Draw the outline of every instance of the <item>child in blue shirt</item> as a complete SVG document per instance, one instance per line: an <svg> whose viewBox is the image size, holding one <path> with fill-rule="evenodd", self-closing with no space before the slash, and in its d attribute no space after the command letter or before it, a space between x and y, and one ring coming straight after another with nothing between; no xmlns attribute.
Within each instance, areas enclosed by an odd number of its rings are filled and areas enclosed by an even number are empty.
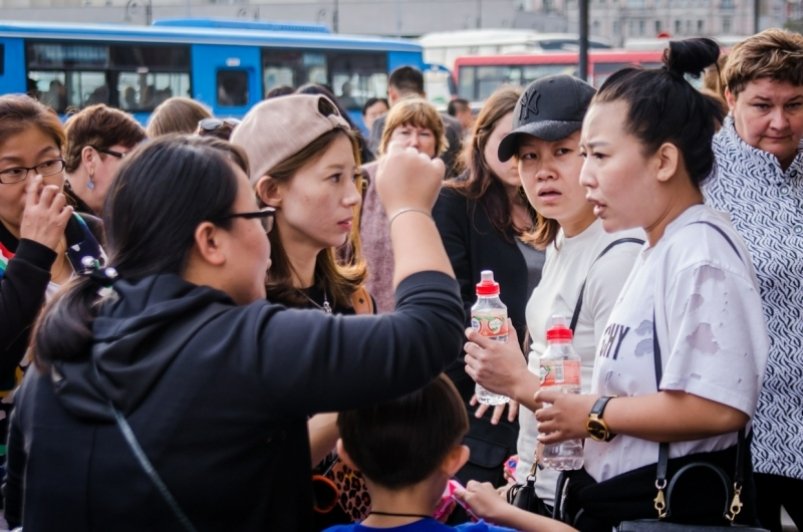
<svg viewBox="0 0 803 532"><path fill-rule="evenodd" d="M421 389L399 399L339 414L337 423L341 436L337 443L337 451L342 460L353 468L362 472L372 500L372 508L367 518L360 523L330 527L326 532L446 532L510 532L514 530L532 531L545 530L560 532L575 530L561 523L514 507L501 498L490 483L469 482L466 488L455 493L459 502L467 506L473 514L503 526L498 526L482 520L453 527L442 524L431 517L449 480L467 461L470 451L461 442L468 429L468 417L461 397L450 380L442 375Z"/></svg>

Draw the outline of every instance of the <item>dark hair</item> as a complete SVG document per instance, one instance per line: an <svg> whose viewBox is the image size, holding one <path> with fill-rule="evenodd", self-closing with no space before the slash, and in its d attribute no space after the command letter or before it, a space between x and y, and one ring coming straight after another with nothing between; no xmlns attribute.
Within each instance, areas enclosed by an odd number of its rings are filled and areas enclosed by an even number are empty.
<svg viewBox="0 0 803 532"><path fill-rule="evenodd" d="M421 389L395 400L340 413L337 422L344 448L364 476L382 487L398 489L413 485L429 477L439 466L450 450L460 444L468 429L468 416L460 395L452 382L442 374Z"/></svg>
<svg viewBox="0 0 803 532"><path fill-rule="evenodd" d="M269 99L283 96L292 94L295 92L294 88L288 85L279 85L270 89L265 95L265 99Z"/></svg>
<svg viewBox="0 0 803 532"><path fill-rule="evenodd" d="M30 96L22 94L10 94L0 96L0 143L5 142L6 139L19 133L29 126L36 126L53 140L59 150L63 148L65 141L64 130L57 114L51 109Z"/></svg>
<svg viewBox="0 0 803 532"><path fill-rule="evenodd" d="M680 41L672 41L663 58L664 68L646 70L634 68L620 70L607 79L593 99L592 104L622 100L628 104L625 130L641 141L647 154L654 153L664 142L670 142L678 147L692 182L698 187L711 172L714 164L714 156L711 145L716 123L723 119L721 110L713 100L704 96L684 79L684 74L698 76L706 67L715 63L719 55L719 47L713 40L706 38L694 38Z"/></svg>
<svg viewBox="0 0 803 532"><path fill-rule="evenodd" d="M501 119L513 111L522 92L520 88L507 86L498 89L488 98L479 113L473 128L471 140L464 149L463 158L466 169L465 179L455 179L446 182L446 186L457 190L468 198L473 200L485 210L494 228L504 237L510 241L509 231L515 230L512 214L513 210L504 185L499 178L492 173L484 154L489 138ZM523 195L523 190L520 186L522 204L526 206L531 218L535 219L536 212Z"/></svg>
<svg viewBox="0 0 803 532"><path fill-rule="evenodd" d="M370 97L365 103L362 108L362 114L363 116L367 113L368 109L374 105L380 102L384 104L388 110L390 108L388 100L386 98Z"/></svg>
<svg viewBox="0 0 803 532"><path fill-rule="evenodd" d="M97 149L107 149L115 145L121 145L130 149L145 139L145 131L131 115L103 104L96 104L83 109L70 117L65 127L67 141L64 149L65 167L66 171L70 173L75 172L81 164L81 153L84 147L91 146ZM101 158L106 156L101 153Z"/></svg>
<svg viewBox="0 0 803 532"><path fill-rule="evenodd" d="M448 102L447 109L447 113L451 116L456 116L458 112L463 111L469 108L469 103L466 99L460 98L455 98Z"/></svg>
<svg viewBox="0 0 803 532"><path fill-rule="evenodd" d="M169 135L140 146L124 161L116 178L111 185L104 209L104 221L110 265L116 269L121 279L133 281L159 273L182 273L193 245L195 228L203 221L217 219L230 213L236 198L238 185L231 161L247 171L247 158L241 150L224 141L207 137ZM98 283L87 276L78 276L47 305L34 331L34 357L39 364L88 357L92 338L92 323L103 301L98 294ZM218 223L225 228L230 221Z"/></svg>
<svg viewBox="0 0 803 532"><path fill-rule="evenodd" d="M397 68L392 71L388 79L388 85L394 88L399 92L403 94L409 94L413 93L419 95L424 95L424 78L422 72L416 68L411 66L403 66Z"/></svg>

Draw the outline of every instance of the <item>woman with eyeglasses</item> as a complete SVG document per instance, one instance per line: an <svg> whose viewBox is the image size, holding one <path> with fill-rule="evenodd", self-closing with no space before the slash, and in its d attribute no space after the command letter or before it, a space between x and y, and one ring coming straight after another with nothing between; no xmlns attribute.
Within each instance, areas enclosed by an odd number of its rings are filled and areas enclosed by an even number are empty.
<svg viewBox="0 0 803 532"><path fill-rule="evenodd" d="M123 159L134 147L145 139L145 131L131 115L103 104L98 104L83 109L70 117L65 127L66 143L64 148L65 168L65 192L78 212L99 215L109 187Z"/></svg>
<svg viewBox="0 0 803 532"><path fill-rule="evenodd" d="M458 356L464 319L457 284L430 213L444 172L443 164L407 150L391 150L378 174L376 186L388 212L396 260L397 311L385 316L334 316L316 309L291 309L266 301L266 270L271 264L272 245L265 232L275 211L276 230L282 231L284 202L274 211L259 208L241 150L223 141L193 137L163 137L140 147L124 163L111 188L104 215L112 268L98 268L74 282L48 306L37 326L32 349L37 365L27 373L12 420L6 493L8 521L29 530L294 530L311 529L310 451L306 421L311 414L349 409L399 396L426 384ZM255 160L250 175L260 174L262 159Z"/></svg>
<svg viewBox="0 0 803 532"><path fill-rule="evenodd" d="M18 370L27 350L32 326L46 299L50 297L81 268L84 255L91 261L102 259L102 253L95 236L82 217L74 213L62 190L65 166L62 156L64 133L58 117L53 111L30 97L22 95L0 95L0 396L6 396L14 387ZM5 442L6 418L5 414L0 421L0 438ZM1 401L0 412L10 412L10 401Z"/></svg>

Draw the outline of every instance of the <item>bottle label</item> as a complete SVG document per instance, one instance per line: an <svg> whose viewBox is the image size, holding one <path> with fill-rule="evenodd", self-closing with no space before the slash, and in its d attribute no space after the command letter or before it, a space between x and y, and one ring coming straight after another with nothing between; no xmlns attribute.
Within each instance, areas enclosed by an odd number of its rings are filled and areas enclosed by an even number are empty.
<svg viewBox="0 0 803 532"><path fill-rule="evenodd" d="M567 385L580 386L581 371L581 365L580 360L542 360L540 365L541 375L541 386Z"/></svg>
<svg viewBox="0 0 803 532"><path fill-rule="evenodd" d="M471 325L474 330L479 332L480 335L488 337L501 342L507 341L508 331L508 322L504 314L473 314L471 321Z"/></svg>

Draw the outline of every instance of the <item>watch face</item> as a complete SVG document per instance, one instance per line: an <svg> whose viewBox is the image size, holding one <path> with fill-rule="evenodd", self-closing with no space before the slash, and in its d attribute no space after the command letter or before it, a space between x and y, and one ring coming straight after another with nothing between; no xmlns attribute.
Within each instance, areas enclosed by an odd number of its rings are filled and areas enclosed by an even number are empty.
<svg viewBox="0 0 803 532"><path fill-rule="evenodd" d="M588 420L587 425L587 430L589 434L594 440L599 441L607 441L609 438L609 432L606 426L597 420Z"/></svg>

